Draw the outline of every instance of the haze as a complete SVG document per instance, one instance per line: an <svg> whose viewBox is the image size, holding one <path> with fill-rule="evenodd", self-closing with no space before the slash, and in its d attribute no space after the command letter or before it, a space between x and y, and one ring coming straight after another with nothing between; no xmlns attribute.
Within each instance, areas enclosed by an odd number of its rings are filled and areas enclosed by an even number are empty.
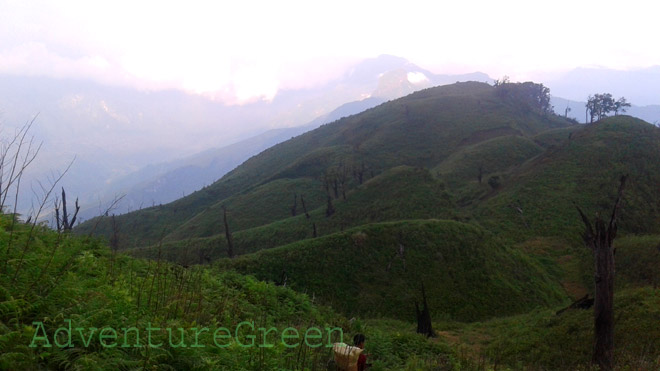
<svg viewBox="0 0 660 371"><path fill-rule="evenodd" d="M244 149L215 170L203 166L220 161L212 151L276 128L313 128L325 122L432 85L471 80L486 82L507 75L514 81L534 80L550 86L563 110L571 107L573 117L584 118L582 102L588 94L611 89L616 96L626 95L634 105L659 105L660 50L655 47L655 10L647 2L557 1L550 6L521 1L403 2L397 4L369 1L208 2L204 1L6 1L0 1L0 125L17 126L40 113L32 132L43 143L42 154L32 166L30 179L44 179L77 158L63 184L86 203L100 203L113 195L134 191L138 196L122 212L138 205L168 202L207 184L266 147L300 133L302 129L273 133L234 148ZM648 121L660 120L660 106L638 109L638 116ZM154 184L188 185L167 190L168 198ZM29 190L18 210L29 213ZM192 179L190 168L206 176Z"/></svg>
<svg viewBox="0 0 660 371"><path fill-rule="evenodd" d="M620 69L640 68L658 64L660 51L653 46L652 35L657 34L654 6L644 1L617 2L603 1L559 1L543 5L527 1L483 1L437 2L411 1L397 3L336 1L332 2L288 1L283 2L133 1L9 1L0 4L0 73L60 77L91 78L99 82L152 89L179 88L235 103L261 98L272 99L279 89L309 87L339 76L345 67L357 60L382 54L402 56L435 72L454 73L482 71L496 78L505 74L515 79L537 78L580 66L598 66Z"/></svg>

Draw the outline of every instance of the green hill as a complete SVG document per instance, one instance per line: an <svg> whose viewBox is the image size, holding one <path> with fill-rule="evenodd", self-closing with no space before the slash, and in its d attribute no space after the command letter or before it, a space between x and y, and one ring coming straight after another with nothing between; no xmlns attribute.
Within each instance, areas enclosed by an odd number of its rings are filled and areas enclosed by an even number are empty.
<svg viewBox="0 0 660 371"><path fill-rule="evenodd" d="M308 212L309 219L304 213L269 224L236 232L233 235L235 253L241 255L314 237L314 229L319 236L341 231L345 229L369 223L410 219L428 219L432 218L449 219L457 218L455 208L450 199L450 195L445 190L445 186L431 175L428 170L402 166L388 170L350 191L346 200L341 199L333 200L334 214L326 216L327 202L320 207ZM166 259L184 264L194 264L227 256L227 244L224 234L208 237L166 242L155 246L133 249L130 253L137 256L155 258L160 254ZM235 218L232 212L228 211L230 229L236 230L232 222Z"/></svg>
<svg viewBox="0 0 660 371"><path fill-rule="evenodd" d="M501 136L516 136L531 137L551 128L565 127L571 124L562 118L532 109L527 102L498 94L497 89L487 84L470 82L428 89L381 105L359 114L336 121L277 145L253 157L212 185L170 204L149 208L117 217L120 230L130 231L130 236L119 239L122 247L154 245L163 237L167 240L181 240L223 233L217 211L220 206L239 194L252 193L258 200L243 200L243 206L252 205L256 210L241 209L249 220L233 219L237 229L253 227L255 223L268 223L285 216L294 193L310 192L308 188L315 179L319 189L338 199L342 191L350 191L369 178L397 166L405 166L432 168L459 150ZM112 230L108 221L91 220L77 228L80 233L90 233L98 223L94 232L109 238ZM282 182L268 186L271 191L290 196L291 200L282 205L282 199L267 200L258 189L276 180ZM307 179L305 187L300 192L281 180ZM327 182L323 180L331 179L331 187L324 188ZM311 191L310 202L317 193ZM337 180L342 184L335 186Z"/></svg>
<svg viewBox="0 0 660 371"><path fill-rule="evenodd" d="M507 247L481 228L453 221L411 221L370 225L316 239L308 240L219 262L219 267L234 269L242 273L253 274L261 280L272 281L280 280L284 271L288 275L287 285L298 291L304 291L348 315L373 316L385 316L408 320L414 320L414 302L421 300L420 284L424 283L433 317L467 321L523 312L541 306L551 306L563 303L565 297L561 289L536 262L515 250Z"/></svg>
<svg viewBox="0 0 660 371"><path fill-rule="evenodd" d="M200 337L198 343L191 328L236 327L241 321L251 321L259 326L294 327L302 330L311 327L338 326L350 331L347 322L328 308L315 305L309 297L291 290L257 281L252 278L230 273L219 273L203 267L184 268L159 261L138 260L112 252L98 241L54 232L43 228L12 221L7 215L0 215L0 252L3 256L0 278L0 369L203 369L218 368L245 369L283 367L288 363L304 367L318 367L311 355L325 358L330 356L327 349L316 349L306 360L290 361L297 353L279 343L267 349L233 347L224 350L213 345L213 336ZM147 347L147 344L168 344L168 333L164 328L185 329L184 343L187 347ZM113 347L102 346L97 335L87 337L91 329L111 328L120 334ZM66 336L58 338L60 347L53 336L59 327L67 328L69 319L73 328L71 346L67 346ZM122 328L138 328L139 341L132 332L124 339ZM150 326L154 329L148 339L146 329ZM78 336L77 328L84 333L85 341ZM145 346L141 348L132 347L137 342ZM51 347L42 347L46 342L45 335ZM174 344L180 340L176 334Z"/></svg>
<svg viewBox="0 0 660 371"><path fill-rule="evenodd" d="M613 203L621 175L627 174L630 180L627 187L619 225L622 233L660 233L660 195L657 191L657 186L660 182L660 130L652 125L628 116L618 116L605 119L600 122L582 127L565 136L563 141L551 146L542 154L522 166L503 182L502 187L490 195L474 209L474 217L487 229L500 232L516 241L534 236L563 236L579 243L583 226L574 205L580 206L589 215L608 210Z"/></svg>

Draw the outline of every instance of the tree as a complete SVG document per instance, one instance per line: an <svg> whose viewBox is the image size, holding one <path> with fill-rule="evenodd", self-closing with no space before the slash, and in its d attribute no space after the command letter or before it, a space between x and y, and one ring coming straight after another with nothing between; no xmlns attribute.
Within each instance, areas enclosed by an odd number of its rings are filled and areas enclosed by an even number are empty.
<svg viewBox="0 0 660 371"><path fill-rule="evenodd" d="M517 104L521 104L529 110L537 112L545 115L553 113L553 107L550 103L551 99L550 94L550 89L542 84L532 83L534 82L514 83L510 83L506 77L502 81L496 80L495 84L496 94L502 98L514 100Z"/></svg>
<svg viewBox="0 0 660 371"><path fill-rule="evenodd" d="M501 185L499 176L493 176L489 178L488 183L490 187L494 190L497 190L500 186Z"/></svg>
<svg viewBox="0 0 660 371"><path fill-rule="evenodd" d="M614 103L614 109L615 117L620 112L625 113L627 108L631 107L631 104L624 98L626 97L621 97L616 101Z"/></svg>
<svg viewBox="0 0 660 371"><path fill-rule="evenodd" d="M598 365L601 370L613 370L613 351L614 319L613 310L614 288L614 277L615 271L613 242L617 232L617 220L627 176L623 175L621 179L617 197L608 224L598 215L592 225L588 218L580 208L576 206L578 211L585 226L584 241L587 248L591 249L594 255L595 267L594 327L594 342L592 362Z"/></svg>
<svg viewBox="0 0 660 371"><path fill-rule="evenodd" d="M73 215L74 216L70 216L67 210L67 206L66 195L64 188L62 188L62 198L61 203L62 209L62 213L61 217L59 208L60 204L58 200L55 201L55 206L56 220L57 230L66 232L71 231L75 224L76 220L80 207L78 203L78 199L76 199L75 206L75 211Z"/></svg>
<svg viewBox="0 0 660 371"><path fill-rule="evenodd" d="M226 209L224 205L222 206L223 212L223 219L225 232L225 236L227 241L227 253L229 258L234 258L234 253L233 238L228 225Z"/></svg>
<svg viewBox="0 0 660 371"><path fill-rule="evenodd" d="M422 282L422 299L423 307L420 311L419 305L415 300L415 305L417 321L417 333L426 335L428 337L436 337L432 327L432 323L429 309L425 292L425 288Z"/></svg>
<svg viewBox="0 0 660 371"><path fill-rule="evenodd" d="M297 195L298 194L294 193L294 202L291 208L291 212L292 216L296 216L297 214Z"/></svg>
<svg viewBox="0 0 660 371"><path fill-rule="evenodd" d="M326 217L329 217L334 214L335 210L333 205L331 196L328 196L327 198Z"/></svg>
<svg viewBox="0 0 660 371"><path fill-rule="evenodd" d="M610 93L605 93L601 94L596 94L593 96L589 95L586 105L586 113L590 118L590 122L593 123L594 119L599 120L608 116L609 112L614 112L616 116L620 110L620 112L625 112L627 107L631 106L624 97L622 97L615 101Z"/></svg>

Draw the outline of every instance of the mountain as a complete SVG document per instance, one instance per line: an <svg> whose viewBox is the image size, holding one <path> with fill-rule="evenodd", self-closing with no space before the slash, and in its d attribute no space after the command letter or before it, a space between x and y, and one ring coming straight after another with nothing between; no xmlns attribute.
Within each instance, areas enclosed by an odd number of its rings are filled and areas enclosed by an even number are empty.
<svg viewBox="0 0 660 371"><path fill-rule="evenodd" d="M174 161L148 166L111 182L93 196L103 205L109 205L118 196L123 197L115 206L115 212L120 213L170 202L209 185L252 156L276 144L326 123L363 111L383 102L379 98L367 98L361 101L347 103L303 126L270 130L258 135L221 148L211 149ZM80 216L81 220L92 218L102 212L89 200L88 207L81 209Z"/></svg>
<svg viewBox="0 0 660 371"><path fill-rule="evenodd" d="M572 70L552 79L547 80L545 85L552 90L553 95L577 101L585 101L590 94L610 92L616 97L623 96L631 102L639 106L654 105L660 105L660 65L646 68L626 71L602 68L580 68Z"/></svg>
<svg viewBox="0 0 660 371"><path fill-rule="evenodd" d="M247 161L210 186L172 203L128 214L117 219L123 225L130 226L129 233L138 239L125 240L125 246L132 242L140 246L156 243L164 229L166 241L203 237L221 233L218 210L232 197L242 194L248 197L270 183L277 181L284 183L298 179L317 184L316 194L323 192L323 177L332 177L333 198L339 198L338 187L348 192L358 188L364 181L398 166L433 167L449 157L456 150L501 136L532 136L551 128L568 126L568 122L556 116L540 114L524 105L497 94L494 87L484 83L468 82L427 89L323 126L319 128L272 147ZM290 187L283 189L291 201L278 204L260 204L254 211L274 222L290 209L296 189ZM306 205L310 211L323 206L325 202L315 203L316 196ZM108 224L101 224L99 231L109 236ZM88 232L91 222L80 229Z"/></svg>
<svg viewBox="0 0 660 371"><path fill-rule="evenodd" d="M580 100L574 101L558 97L552 97L552 103L558 115L566 115L582 122L588 121L588 117L585 117L586 111L586 102ZM627 108L625 114L631 116L636 117L650 123L656 124L660 123L660 105L655 105L641 106L634 104L631 107ZM565 109L569 109L567 114Z"/></svg>
<svg viewBox="0 0 660 371"><path fill-rule="evenodd" d="M366 107L386 99L392 99L429 86L427 82L452 81L475 78L484 81L491 81L485 74L463 75L435 75L397 57L380 56L359 62L341 77L316 87L279 90L272 100L260 100L239 104L228 104L175 90L153 91L106 85L79 80L64 80L32 76L0 76L0 108L3 124L10 128L17 127L39 114L32 131L38 142L43 142L41 154L26 174L24 182L39 190L38 180L44 184L56 173L63 170L75 159L62 183L69 193L79 198L87 216L98 214L116 194L130 193L132 200L115 211L124 212L140 205L165 202L189 193L218 178L237 163L220 166L219 171L197 180L196 154L203 158L209 154L208 150L221 148L256 136L273 129L282 129L304 126L311 122L322 123L327 114L332 121L335 108L352 115L362 104ZM23 214L30 214L30 205L40 202L31 191L20 194L18 210ZM159 197L162 183L183 178L190 180L188 185L174 189L162 188L163 197ZM410 79L392 81L388 76L401 69L409 70ZM238 162L259 152L265 146L259 146L236 158ZM265 144L274 144L278 140L266 140ZM351 108L350 102L362 102Z"/></svg>
<svg viewBox="0 0 660 371"><path fill-rule="evenodd" d="M5 258L0 271L0 369L79 368L257 369L325 369L334 357L330 348L277 343L270 347L243 348L238 341L266 341L269 332L307 333L313 325L335 333L326 335L328 345L365 333L373 369L590 369L593 344L593 311L586 300L574 302L594 292L594 254L584 247L584 226L575 206L585 211L586 218L611 213L621 175L628 175L617 219L615 301L615 368L655 369L660 349L652 346L660 340L660 298L657 294L660 233L660 128L625 114L582 126L552 113L538 83L491 85L471 81L426 89L335 121L275 145L254 156L212 184L176 201L114 217L93 219L68 232L59 233L5 214L0 215L0 240ZM63 333L67 318L79 333L104 328L158 328L142 337L167 342L166 328L177 328L181 342L198 342L191 329L244 326L228 348L218 351L205 336L200 342L210 347L164 345L145 352L127 346L105 347L100 337L77 338L67 347L31 347L26 344ZM436 336L431 338L418 334L420 313L428 313Z"/></svg>

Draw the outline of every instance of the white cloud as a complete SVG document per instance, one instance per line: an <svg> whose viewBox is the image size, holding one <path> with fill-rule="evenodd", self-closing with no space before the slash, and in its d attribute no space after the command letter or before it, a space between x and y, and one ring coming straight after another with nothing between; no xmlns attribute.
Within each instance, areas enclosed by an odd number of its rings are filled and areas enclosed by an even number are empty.
<svg viewBox="0 0 660 371"><path fill-rule="evenodd" d="M428 77L423 73L421 72L408 72L407 74L407 78L409 82L413 84L417 84L429 81Z"/></svg>
<svg viewBox="0 0 660 371"><path fill-rule="evenodd" d="M93 78L106 83L129 84L145 88L181 88L227 99L247 100L260 97L271 98L278 89L313 86L337 76L347 62L385 53L402 56L438 72L469 72L480 70L494 75L528 76L536 73L594 64L618 68L641 67L660 63L660 50L653 47L655 34L654 7L644 0L631 0L623 6L617 2L588 0L583 2L561 0L539 7L534 2L510 0L498 1L431 2L412 0L405 4L340 0L330 3L303 1L252 1L214 2L194 0L184 2L115 0L86 1L6 0L0 4L0 72ZM409 13L405 9L424 9Z"/></svg>

